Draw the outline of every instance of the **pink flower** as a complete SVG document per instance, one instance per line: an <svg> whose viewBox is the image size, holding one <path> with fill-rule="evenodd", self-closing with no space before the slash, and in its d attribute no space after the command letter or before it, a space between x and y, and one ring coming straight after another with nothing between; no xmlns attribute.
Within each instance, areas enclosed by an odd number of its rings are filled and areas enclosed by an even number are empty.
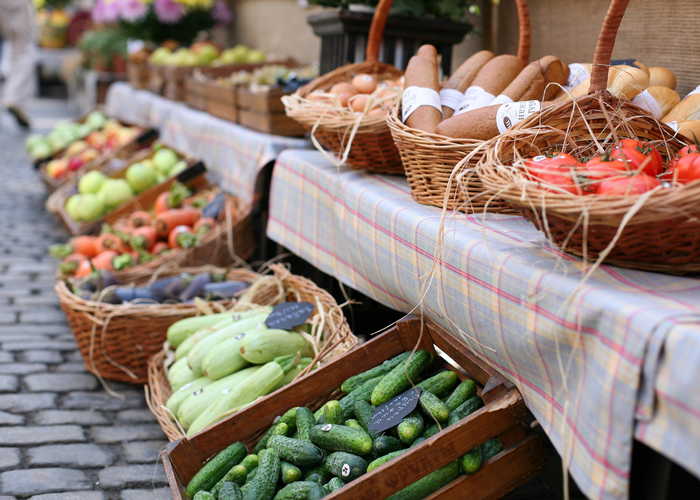
<svg viewBox="0 0 700 500"><path fill-rule="evenodd" d="M233 17L232 13L224 0L217 0L214 6L213 11L213 16L217 23L218 27L224 26L230 23Z"/></svg>
<svg viewBox="0 0 700 500"><path fill-rule="evenodd" d="M121 6L121 15L122 19L128 22L135 22L146 16L148 9L148 5L138 0L118 0L114 3L120 2Z"/></svg>
<svg viewBox="0 0 700 500"><path fill-rule="evenodd" d="M93 9L92 14L93 21L97 23L113 23L119 20L120 6L119 1L113 0L98 0Z"/></svg>
<svg viewBox="0 0 700 500"><path fill-rule="evenodd" d="M155 0L154 5L154 11L159 21L166 24L175 24L183 18L184 14L184 9L182 5L172 0Z"/></svg>

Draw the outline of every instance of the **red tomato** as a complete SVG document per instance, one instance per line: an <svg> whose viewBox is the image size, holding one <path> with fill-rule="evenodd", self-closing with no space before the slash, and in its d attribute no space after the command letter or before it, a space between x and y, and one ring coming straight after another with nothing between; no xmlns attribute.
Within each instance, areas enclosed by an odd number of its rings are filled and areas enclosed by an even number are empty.
<svg viewBox="0 0 700 500"><path fill-rule="evenodd" d="M627 171L623 162L613 161L607 155L600 157L592 157L585 165L585 175L586 181L583 188L585 192L591 194L596 192L601 182L606 179L619 176L626 175Z"/></svg>
<svg viewBox="0 0 700 500"><path fill-rule="evenodd" d="M597 192L598 196L615 196L638 195L651 190L660 185L660 183L656 178L642 173L631 175L632 176L606 179L599 186Z"/></svg>
<svg viewBox="0 0 700 500"><path fill-rule="evenodd" d="M674 158L670 160L666 168L666 171L664 175L669 172L668 170L672 169L680 158L687 155L692 153L696 153L700 152L700 147L699 149L697 145L693 144L692 145L686 146L680 150L674 157Z"/></svg>
<svg viewBox="0 0 700 500"><path fill-rule="evenodd" d="M614 145L611 154L611 158L616 161L621 161L629 171L641 171L650 176L655 176L662 173L664 167L662 157L656 148L648 142L629 139L623 139Z"/></svg>
<svg viewBox="0 0 700 500"><path fill-rule="evenodd" d="M546 190L557 192L565 191L574 194L584 194L579 185L574 171L581 168L580 165L574 157L570 155L562 153L553 157L549 157L541 155L531 159L526 162L526 171L530 179L541 182Z"/></svg>
<svg viewBox="0 0 700 500"><path fill-rule="evenodd" d="M700 179L700 153L691 153L679 158L673 170L675 173L676 181L682 184L686 184L695 180Z"/></svg>

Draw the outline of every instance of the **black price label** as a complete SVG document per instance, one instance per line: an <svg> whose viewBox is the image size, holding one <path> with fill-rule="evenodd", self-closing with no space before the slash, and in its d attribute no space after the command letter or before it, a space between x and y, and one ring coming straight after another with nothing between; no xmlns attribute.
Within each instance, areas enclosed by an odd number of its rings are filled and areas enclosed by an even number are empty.
<svg viewBox="0 0 700 500"><path fill-rule="evenodd" d="M422 389L419 387L410 389L390 400L380 405L375 409L368 427L369 431L382 432L391 428L397 425L417 407L419 401L419 397Z"/></svg>
<svg viewBox="0 0 700 500"><path fill-rule="evenodd" d="M304 324L307 320L315 307L313 304L305 302L287 302L276 305L271 313L265 321L266 326L271 329L276 329L289 330L296 326Z"/></svg>
<svg viewBox="0 0 700 500"><path fill-rule="evenodd" d="M618 60L612 60L610 64L610 66L618 66L622 65L633 66L641 69L640 66L635 65L636 59L620 59Z"/></svg>

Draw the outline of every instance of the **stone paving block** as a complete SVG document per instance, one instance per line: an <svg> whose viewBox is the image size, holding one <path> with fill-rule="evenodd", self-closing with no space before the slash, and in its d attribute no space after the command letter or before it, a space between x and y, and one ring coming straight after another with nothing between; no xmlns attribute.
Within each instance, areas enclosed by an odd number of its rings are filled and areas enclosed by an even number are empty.
<svg viewBox="0 0 700 500"><path fill-rule="evenodd" d="M13 375L0 375L0 393L17 392L19 388L19 381L17 377Z"/></svg>
<svg viewBox="0 0 700 500"><path fill-rule="evenodd" d="M10 263L8 271L13 274L31 274L38 273L42 274L47 273L53 273L56 267L54 263L48 262L32 262L31 261L24 263L20 262Z"/></svg>
<svg viewBox="0 0 700 500"><path fill-rule="evenodd" d="M57 366L56 371L60 373L63 372L79 373L83 372L87 372L87 369L82 361L78 362L73 362L63 363Z"/></svg>
<svg viewBox="0 0 700 500"><path fill-rule="evenodd" d="M23 415L16 415L8 412L0 411L0 425L23 425L26 419Z"/></svg>
<svg viewBox="0 0 700 500"><path fill-rule="evenodd" d="M98 475L100 487L105 488L126 488L130 486L157 485L167 485L167 479L161 462L155 467L152 465L139 465L117 466L109 467L99 471Z"/></svg>
<svg viewBox="0 0 700 500"><path fill-rule="evenodd" d="M70 492L55 493L32 496L29 500L104 500L105 494L100 491L68 491ZM2 500L1 496L0 500Z"/></svg>
<svg viewBox="0 0 700 500"><path fill-rule="evenodd" d="M48 324L60 322L65 322L66 320L65 314L61 310L53 309L37 309L30 312L23 312L19 314L19 322L23 324Z"/></svg>
<svg viewBox="0 0 700 500"><path fill-rule="evenodd" d="M26 375L27 374L41 372L46 372L47 368L46 364L40 363L4 363L0 365L0 374Z"/></svg>
<svg viewBox="0 0 700 500"><path fill-rule="evenodd" d="M25 362L54 363L60 363L63 361L63 357L60 353L55 351L33 350L27 350L22 352L18 353L19 360Z"/></svg>
<svg viewBox="0 0 700 500"><path fill-rule="evenodd" d="M83 361L83 359L82 355L79 350L77 350L66 353L64 357L66 361L71 362Z"/></svg>
<svg viewBox="0 0 700 500"><path fill-rule="evenodd" d="M60 303L58 299L55 294L27 295L22 295L13 297L13 304L23 306L58 306Z"/></svg>
<svg viewBox="0 0 700 500"><path fill-rule="evenodd" d="M5 410L18 413L34 411L55 407L56 394L45 393L41 394L0 394L0 410Z"/></svg>
<svg viewBox="0 0 700 500"><path fill-rule="evenodd" d="M70 333L71 331L69 326L64 323L59 324L49 324L38 326L24 324L20 324L4 327L1 329L4 331L10 330L15 333L38 333L51 335L52 334ZM55 293L52 289L50 293Z"/></svg>
<svg viewBox="0 0 700 500"><path fill-rule="evenodd" d="M116 416L117 420L123 422L156 422L156 418L150 410L146 409L138 409L134 410L127 410L118 412Z"/></svg>
<svg viewBox="0 0 700 500"><path fill-rule="evenodd" d="M75 350L77 346L76 342L62 341L46 341L41 344L41 350L64 351ZM22 351L32 349L37 349L37 344L35 343L23 341L25 342L2 342L2 349L9 351Z"/></svg>
<svg viewBox="0 0 700 500"><path fill-rule="evenodd" d="M12 496L10 496L0 495L0 500L16 500L16 497Z"/></svg>
<svg viewBox="0 0 700 500"><path fill-rule="evenodd" d="M116 457L115 453L100 447L95 444L89 443L85 444L50 445L31 448L26 451L27 463L31 466L59 466L77 468L91 468L104 467L110 465L115 461Z"/></svg>
<svg viewBox="0 0 700 500"><path fill-rule="evenodd" d="M0 313L0 324L7 325L12 324L17 322L17 314L12 312L3 312L5 313Z"/></svg>
<svg viewBox="0 0 700 500"><path fill-rule="evenodd" d="M46 410L37 413L34 418L35 425L56 425L65 424L94 425L109 424L111 420L101 412L88 410Z"/></svg>
<svg viewBox="0 0 700 500"><path fill-rule="evenodd" d="M29 375L24 377L24 383L27 389L31 392L40 392L44 391L63 392L81 390L94 390L99 386L99 382L95 376L87 374L67 374L51 373L49 374L39 374ZM0 388L2 386L0 381Z"/></svg>
<svg viewBox="0 0 700 500"><path fill-rule="evenodd" d="M0 471L17 468L20 464L22 459L22 454L20 448L2 448L2 452L0 454Z"/></svg>
<svg viewBox="0 0 700 500"><path fill-rule="evenodd" d="M63 468L46 468L42 469L18 470L5 472L0 475L2 483L2 492L9 495L26 496L70 490L88 490L92 488L92 484L83 471Z"/></svg>
<svg viewBox="0 0 700 500"><path fill-rule="evenodd" d="M126 399L121 400L103 392L95 392L97 393L75 391L66 395L62 403L62 407L66 409L85 409L108 410L118 410L143 407L144 403L143 392L131 392L119 391Z"/></svg>
<svg viewBox="0 0 700 500"><path fill-rule="evenodd" d="M30 445L56 443L67 443L84 441L86 440L83 428L76 425L58 425L54 426L36 426L22 427L16 426L0 428L0 446L17 445Z"/></svg>
<svg viewBox="0 0 700 500"><path fill-rule="evenodd" d="M9 352L1 351L0 352L0 363L10 363L14 362L14 354Z"/></svg>
<svg viewBox="0 0 700 500"><path fill-rule="evenodd" d="M149 489L129 489L121 491L121 500L172 500L172 495L169 488L151 488ZM2 500L1 496L0 500Z"/></svg>
<svg viewBox="0 0 700 500"><path fill-rule="evenodd" d="M139 441L122 444L122 455L127 462L132 463L153 463L159 459L160 453L164 446L168 444L168 440L160 440L156 441Z"/></svg>
<svg viewBox="0 0 700 500"><path fill-rule="evenodd" d="M104 427L92 427L92 440L97 443L116 443L130 441L153 439L160 439L164 437L164 433L158 424L151 425L135 425Z"/></svg>
<svg viewBox="0 0 700 500"><path fill-rule="evenodd" d="M44 342L52 340L50 336L46 334L34 332L33 333L25 332L15 332L14 329L2 329L0 332L0 342L29 342L36 343L35 348L36 348Z"/></svg>

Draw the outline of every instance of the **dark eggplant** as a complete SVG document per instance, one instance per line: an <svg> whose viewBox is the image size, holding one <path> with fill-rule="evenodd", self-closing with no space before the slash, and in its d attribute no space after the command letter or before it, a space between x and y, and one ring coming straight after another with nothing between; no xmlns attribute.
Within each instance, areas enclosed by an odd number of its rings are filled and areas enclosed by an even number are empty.
<svg viewBox="0 0 700 500"><path fill-rule="evenodd" d="M207 297L211 297L215 299L220 298L233 298L236 294L249 287L249 283L241 281L226 281L228 282L210 283L204 286L203 291L203 296Z"/></svg>
<svg viewBox="0 0 700 500"><path fill-rule="evenodd" d="M176 280L181 280L180 275L171 277L160 279L156 281L149 285L149 288L156 290L165 290L168 285Z"/></svg>
<svg viewBox="0 0 700 500"><path fill-rule="evenodd" d="M219 216L223 211L225 204L225 197L223 193L218 193L212 201L204 208L202 213L202 217L210 217L217 220Z"/></svg>
<svg viewBox="0 0 700 500"><path fill-rule="evenodd" d="M202 292L205 286L211 282L211 277L209 273L203 273L195 277L191 281L178 297L180 301L185 302L193 298L193 297L201 295Z"/></svg>
<svg viewBox="0 0 700 500"><path fill-rule="evenodd" d="M147 287L136 287L132 288L119 288L114 291L115 294L118 299L123 302L130 302L136 300L151 300L160 303L169 298L163 291L154 289Z"/></svg>
<svg viewBox="0 0 700 500"><path fill-rule="evenodd" d="M173 297L178 297L185 289L189 284L192 278L191 276L185 273L183 273L178 276L174 277L163 289L164 292Z"/></svg>

